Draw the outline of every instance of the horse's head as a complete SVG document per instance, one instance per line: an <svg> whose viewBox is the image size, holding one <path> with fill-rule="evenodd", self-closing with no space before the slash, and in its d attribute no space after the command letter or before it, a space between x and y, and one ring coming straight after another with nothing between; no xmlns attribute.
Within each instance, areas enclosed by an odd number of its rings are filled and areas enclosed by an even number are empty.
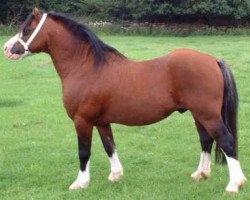
<svg viewBox="0 0 250 200"><path fill-rule="evenodd" d="M47 47L46 42L47 37L46 30L46 22L47 14L42 12L36 8L34 8L32 13L28 16L24 23L22 24L20 33L17 34L4 44L4 53L6 57L16 60L22 57L32 53L37 53L42 51L46 51Z"/></svg>

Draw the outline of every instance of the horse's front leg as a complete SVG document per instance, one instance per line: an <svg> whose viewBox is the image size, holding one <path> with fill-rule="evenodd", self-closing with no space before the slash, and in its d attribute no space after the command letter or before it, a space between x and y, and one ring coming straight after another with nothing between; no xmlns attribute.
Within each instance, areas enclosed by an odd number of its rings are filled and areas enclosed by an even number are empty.
<svg viewBox="0 0 250 200"><path fill-rule="evenodd" d="M70 187L70 189L74 189L85 188L88 186L90 179L89 166L90 160L89 162L91 151L90 153L91 147L92 135L93 125L87 122L87 121L80 117L76 117L74 121L77 134L78 138L78 148L79 152L80 168L77 179L74 182Z"/></svg>
<svg viewBox="0 0 250 200"><path fill-rule="evenodd" d="M119 181L123 175L123 168L119 160L118 155L116 151L112 131L110 124L108 124L104 126L97 126L98 131L100 135L101 139L103 143L104 148L109 157L110 162L111 166L111 172L108 178L111 182Z"/></svg>

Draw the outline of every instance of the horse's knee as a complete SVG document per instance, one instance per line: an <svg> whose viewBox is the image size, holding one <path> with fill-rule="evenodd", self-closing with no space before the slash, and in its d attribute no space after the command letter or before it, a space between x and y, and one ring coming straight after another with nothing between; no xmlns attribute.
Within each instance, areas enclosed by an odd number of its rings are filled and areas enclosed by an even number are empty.
<svg viewBox="0 0 250 200"><path fill-rule="evenodd" d="M203 123L203 124L207 131L210 136L215 140L217 144L227 156L236 158L235 140L226 127L221 119L216 119L218 120L208 120Z"/></svg>
<svg viewBox="0 0 250 200"><path fill-rule="evenodd" d="M222 121L219 119L211 119L209 120L204 120L202 123L202 124L204 127L209 136L216 140L219 137L222 130Z"/></svg>

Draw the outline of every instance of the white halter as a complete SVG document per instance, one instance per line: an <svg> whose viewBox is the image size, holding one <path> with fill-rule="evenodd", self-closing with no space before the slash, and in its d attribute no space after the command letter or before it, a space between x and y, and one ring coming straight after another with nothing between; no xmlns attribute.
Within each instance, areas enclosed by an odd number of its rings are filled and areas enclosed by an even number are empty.
<svg viewBox="0 0 250 200"><path fill-rule="evenodd" d="M23 45L25 52L23 55L24 56L26 56L32 53L30 52L29 47L30 44L36 36L42 27L47 17L47 13L44 13L40 21L35 29L28 40L25 42L21 39L22 35L21 33L19 34L18 41Z"/></svg>

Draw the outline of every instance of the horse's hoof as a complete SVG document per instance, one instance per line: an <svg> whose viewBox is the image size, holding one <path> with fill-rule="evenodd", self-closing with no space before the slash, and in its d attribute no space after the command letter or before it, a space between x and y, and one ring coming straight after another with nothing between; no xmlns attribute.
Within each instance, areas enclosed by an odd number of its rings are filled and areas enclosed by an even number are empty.
<svg viewBox="0 0 250 200"><path fill-rule="evenodd" d="M81 182L83 183L76 181L74 183L70 185L69 189L71 190L75 190L79 189L84 188L84 189L88 187L89 183L90 182Z"/></svg>
<svg viewBox="0 0 250 200"><path fill-rule="evenodd" d="M238 185L230 184L226 187L226 192L230 195L234 195L238 193L239 189L238 191Z"/></svg>
<svg viewBox="0 0 250 200"><path fill-rule="evenodd" d="M110 181L115 182L119 181L122 177L123 175L123 169L122 171L114 173L115 172L111 172L108 178Z"/></svg>
<svg viewBox="0 0 250 200"><path fill-rule="evenodd" d="M226 193L229 195L233 196L237 194L239 192L237 191L227 191L226 189Z"/></svg>
<svg viewBox="0 0 250 200"><path fill-rule="evenodd" d="M240 187L242 187L246 182L247 180L244 176L243 179L240 181L239 186Z"/></svg>
<svg viewBox="0 0 250 200"><path fill-rule="evenodd" d="M197 171L195 172L191 175L191 178L196 181L206 180L210 175L210 172L201 172Z"/></svg>
<svg viewBox="0 0 250 200"><path fill-rule="evenodd" d="M243 174L243 177L240 179L236 181L230 181L226 188L226 192L231 195L235 194L239 192L239 188L243 186L247 180L244 176Z"/></svg>
<svg viewBox="0 0 250 200"><path fill-rule="evenodd" d="M200 173L194 172L191 176L191 177L193 180L198 181L202 180L202 177Z"/></svg>

